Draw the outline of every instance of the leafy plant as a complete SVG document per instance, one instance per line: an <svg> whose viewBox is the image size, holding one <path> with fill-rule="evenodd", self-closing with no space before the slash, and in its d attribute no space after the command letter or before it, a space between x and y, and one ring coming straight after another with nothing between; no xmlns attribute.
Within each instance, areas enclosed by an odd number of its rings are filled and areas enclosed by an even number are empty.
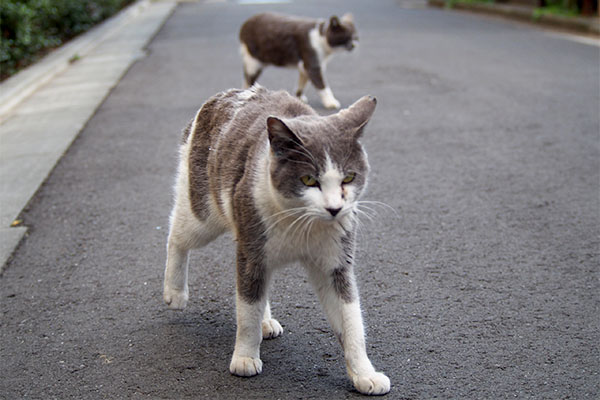
<svg viewBox="0 0 600 400"><path fill-rule="evenodd" d="M50 49L58 46L112 15L134 0L0 0L0 77L4 78L14 73L19 69L33 62Z"/></svg>
<svg viewBox="0 0 600 400"><path fill-rule="evenodd" d="M574 16L579 15L580 12L575 2L568 0L546 0L546 6L534 9L532 18L533 17L534 20L538 20L544 15Z"/></svg>

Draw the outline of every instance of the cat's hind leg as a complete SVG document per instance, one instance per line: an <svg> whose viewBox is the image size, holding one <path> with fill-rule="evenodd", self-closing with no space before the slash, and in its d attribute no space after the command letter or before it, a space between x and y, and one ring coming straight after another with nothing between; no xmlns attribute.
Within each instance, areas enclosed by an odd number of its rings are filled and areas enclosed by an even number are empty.
<svg viewBox="0 0 600 400"><path fill-rule="evenodd" d="M163 297L166 304L172 309L184 309L189 298L188 279L188 255L190 250L203 247L223 233L226 229L210 219L210 215L205 221L200 221L192 212L189 207L189 202L186 195L185 199L178 199L172 215L167 247L167 259L164 277L164 288Z"/></svg>
<svg viewBox="0 0 600 400"><path fill-rule="evenodd" d="M189 297L188 281L188 260L189 250L185 246L181 246L179 242L174 235L170 235L167 247L167 261L164 275L163 290L163 298L166 304L172 309L180 310L185 308Z"/></svg>
<svg viewBox="0 0 600 400"><path fill-rule="evenodd" d="M242 56L244 76L244 88L248 88L252 86L256 81L260 75L263 68L263 64L257 59L252 56L248 50L247 46L242 43L240 51Z"/></svg>
<svg viewBox="0 0 600 400"><path fill-rule="evenodd" d="M304 68L304 64L301 60L298 65L299 76L298 85L296 92L296 96L301 100L306 103L308 102L307 96L303 95L303 94L305 87L309 79L309 78L308 74Z"/></svg>
<svg viewBox="0 0 600 400"><path fill-rule="evenodd" d="M176 206L172 218L171 226L167 246L167 259L164 277L164 286L163 297L166 304L172 309L181 309L185 308L189 297L188 280L188 255L190 250L202 247L209 243L225 231L219 226L215 224L211 224L210 220L204 221L198 220L191 211Z"/></svg>
<svg viewBox="0 0 600 400"><path fill-rule="evenodd" d="M190 250L204 246L224 232L223 227L211 220L210 213L203 222L195 216L191 209L188 185L188 162L182 161L179 167L176 189L176 199L170 220L170 226L167 247L167 260L164 274L163 293L163 298L169 308L179 310L185 308L189 297L188 280L188 254Z"/></svg>
<svg viewBox="0 0 600 400"><path fill-rule="evenodd" d="M262 331L263 339L271 339L275 338L279 336L283 333L283 329L280 324L277 320L272 318L271 314L270 305L268 301L267 301L262 321Z"/></svg>

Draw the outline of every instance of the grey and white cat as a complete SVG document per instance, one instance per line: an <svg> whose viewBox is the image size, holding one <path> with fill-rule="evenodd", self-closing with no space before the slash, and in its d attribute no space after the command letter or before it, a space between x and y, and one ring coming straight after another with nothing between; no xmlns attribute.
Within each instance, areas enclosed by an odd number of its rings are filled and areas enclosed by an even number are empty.
<svg viewBox="0 0 600 400"><path fill-rule="evenodd" d="M375 108L376 98L365 96L348 108L329 116L319 116L312 108L283 91L273 92L258 86L245 90L231 90L215 95L204 104L184 131L176 185L175 204L171 214L164 285L164 300L172 309L184 309L188 300L188 251L205 245L226 231L231 231L237 243L237 289L236 293L237 333L230 371L238 376L252 376L262 372L259 348L262 340L280 336L283 330L279 322L272 318L268 298L269 286L273 271L297 260L304 265L335 334L343 347L348 373L358 391L365 394L385 394L391 389L388 377L374 369L367 355L358 292L353 273L358 201L366 186L369 167L366 154L359 140Z"/></svg>
<svg viewBox="0 0 600 400"><path fill-rule="evenodd" d="M244 72L244 80L246 87L252 87L266 65L273 65L283 67L297 67L299 71L299 80L296 95L306 102L306 97L302 94L309 79L317 90L324 107L336 109L340 108L340 104L325 81L324 76L327 61L336 50L343 49L350 51L355 47L358 37L351 14L345 14L341 19L333 15L328 21L290 16L272 13L264 13L253 16L242 25L239 35Z"/></svg>

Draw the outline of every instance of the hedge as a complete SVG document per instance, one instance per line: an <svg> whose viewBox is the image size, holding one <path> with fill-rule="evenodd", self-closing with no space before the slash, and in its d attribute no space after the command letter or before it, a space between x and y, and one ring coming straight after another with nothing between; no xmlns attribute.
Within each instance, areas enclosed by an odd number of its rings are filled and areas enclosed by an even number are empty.
<svg viewBox="0 0 600 400"><path fill-rule="evenodd" d="M50 49L58 46L79 34L86 31L99 22L109 17L134 0L0 0L0 78L4 79L13 74L19 69L33 62L44 54Z"/></svg>

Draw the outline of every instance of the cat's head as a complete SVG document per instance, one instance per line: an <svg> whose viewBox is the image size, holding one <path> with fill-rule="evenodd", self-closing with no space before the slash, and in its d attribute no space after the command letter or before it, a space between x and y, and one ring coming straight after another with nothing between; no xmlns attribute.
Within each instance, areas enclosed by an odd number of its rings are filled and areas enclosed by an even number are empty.
<svg viewBox="0 0 600 400"><path fill-rule="evenodd" d="M330 18L325 31L325 36L329 45L333 48L344 48L350 52L358 43L358 35L354 23L352 14L346 14L339 19L336 15Z"/></svg>
<svg viewBox="0 0 600 400"><path fill-rule="evenodd" d="M366 95L348 108L330 116L304 115L296 118L282 119L270 116L267 120L267 127L271 151L270 174L272 186L277 193L284 208L304 210L311 217L327 221L335 221L346 217L351 214L366 186L369 167L366 154L359 140L376 106L376 99Z"/></svg>

